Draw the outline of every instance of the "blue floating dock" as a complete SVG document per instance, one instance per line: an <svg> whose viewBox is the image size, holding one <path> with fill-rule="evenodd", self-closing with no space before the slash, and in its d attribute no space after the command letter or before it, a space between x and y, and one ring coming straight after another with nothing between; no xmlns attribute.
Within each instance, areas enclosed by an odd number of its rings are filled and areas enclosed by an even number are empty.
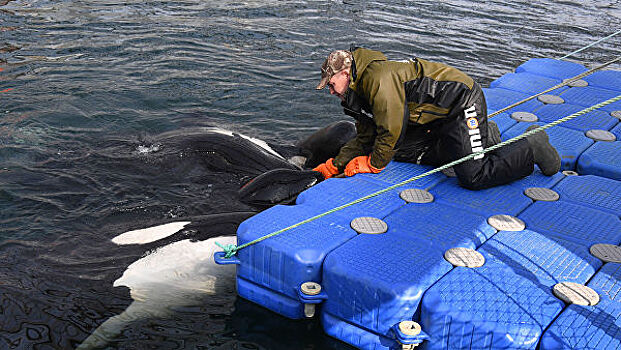
<svg viewBox="0 0 621 350"><path fill-rule="evenodd" d="M327 334L361 349L401 349L403 344L418 344L425 349L621 349L621 264L601 261L590 253L593 244L621 245L621 101L547 130L552 143L561 153L564 172L548 177L537 170L525 179L486 190L472 191L460 187L455 178L436 173L304 224L240 250L237 254L237 283L239 296L292 319L318 316ZM238 245L246 243L426 172L432 168L392 161L382 173L326 180L299 195L295 205L273 207L245 221L238 229ZM555 104L535 99L493 117L505 140L523 133L532 122L518 121L513 112L528 112L535 116L537 125L548 123L620 94L621 90L621 71L600 71L583 78L582 84L553 90L550 94L561 98L563 103ZM550 59L532 59L491 83L484 91L490 114L588 70L580 64ZM589 306L565 303L552 290L561 282L571 282L590 287L600 298L599 303ZM450 263L444 256L457 247L485 260L481 265ZM357 217L387 227L384 233L374 234L359 233L351 227ZM489 218L508 214L525 225L517 228L491 227ZM398 329L402 321L415 321L423 330L416 335L408 335L408 329ZM592 139L592 129L616 135L616 141L603 141ZM426 199L410 203L399 196L406 189ZM532 198L526 195L530 191L558 194L558 198ZM315 292L301 293L301 285L307 282L316 282Z"/></svg>

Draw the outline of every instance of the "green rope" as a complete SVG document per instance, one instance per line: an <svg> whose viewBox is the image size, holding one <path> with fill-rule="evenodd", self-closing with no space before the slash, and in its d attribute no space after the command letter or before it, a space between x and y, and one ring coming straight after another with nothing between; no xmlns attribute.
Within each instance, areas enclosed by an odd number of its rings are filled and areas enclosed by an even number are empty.
<svg viewBox="0 0 621 350"><path fill-rule="evenodd" d="M217 243L215 243L225 251L225 258L229 258L237 253L237 251L287 231L318 219L335 212L341 210L382 194L409 183L459 164L478 156L487 153L505 146L527 137L535 133L552 127L617 101L621 100L621 95L617 96L555 121L526 132L513 138L464 157L401 182L337 207L330 210L269 234L239 246L231 245L223 246Z"/></svg>
<svg viewBox="0 0 621 350"><path fill-rule="evenodd" d="M488 115L488 119L508 110L531 100L537 97L567 85L593 73L594 72L621 60L621 56L620 56L601 65L579 74L543 91L519 101L514 103Z"/></svg>
<svg viewBox="0 0 621 350"><path fill-rule="evenodd" d="M558 59L562 60L575 54L580 52L597 44L607 39L615 36L619 34L621 34L621 30L620 30L615 33L608 35L608 36L601 39L582 48L572 52Z"/></svg>

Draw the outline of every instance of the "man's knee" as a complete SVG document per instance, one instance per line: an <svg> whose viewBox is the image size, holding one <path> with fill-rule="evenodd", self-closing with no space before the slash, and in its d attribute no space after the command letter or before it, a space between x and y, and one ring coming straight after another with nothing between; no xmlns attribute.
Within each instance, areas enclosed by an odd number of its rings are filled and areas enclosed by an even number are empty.
<svg viewBox="0 0 621 350"><path fill-rule="evenodd" d="M456 173L460 186L470 190L479 190L491 187L492 186L482 179L479 172L474 169L456 169Z"/></svg>

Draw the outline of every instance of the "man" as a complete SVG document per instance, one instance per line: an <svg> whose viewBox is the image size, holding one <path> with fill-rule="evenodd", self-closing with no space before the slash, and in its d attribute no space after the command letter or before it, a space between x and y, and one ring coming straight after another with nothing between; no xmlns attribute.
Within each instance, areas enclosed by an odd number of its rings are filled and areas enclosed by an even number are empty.
<svg viewBox="0 0 621 350"><path fill-rule="evenodd" d="M328 178L344 172L347 177L359 173L380 173L392 159L435 166L439 166L468 155L500 142L500 133L494 123L488 131L486 102L480 86L469 76L455 68L417 58L409 61L389 61L381 52L360 48L349 51L339 50L332 52L323 64L321 81L317 87L318 91L328 86L331 94L340 98L346 114L353 116L356 120L357 136L341 148L339 154L314 169ZM543 131L489 153L485 153L453 167L461 185L469 189L482 189L507 183L528 176L536 163L545 175L550 176L560 171L560 158L557 152L549 143L547 135Z"/></svg>

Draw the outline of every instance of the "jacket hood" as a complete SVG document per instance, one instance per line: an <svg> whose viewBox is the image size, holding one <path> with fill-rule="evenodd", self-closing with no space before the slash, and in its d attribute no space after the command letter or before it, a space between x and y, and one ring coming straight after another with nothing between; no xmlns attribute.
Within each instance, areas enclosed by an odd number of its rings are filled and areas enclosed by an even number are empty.
<svg viewBox="0 0 621 350"><path fill-rule="evenodd" d="M352 52L354 62L353 66L356 69L352 69L352 80L350 83L350 88L354 89L359 82L361 77L369 64L375 61L388 61L385 55L379 51L372 50L363 48L358 48Z"/></svg>

